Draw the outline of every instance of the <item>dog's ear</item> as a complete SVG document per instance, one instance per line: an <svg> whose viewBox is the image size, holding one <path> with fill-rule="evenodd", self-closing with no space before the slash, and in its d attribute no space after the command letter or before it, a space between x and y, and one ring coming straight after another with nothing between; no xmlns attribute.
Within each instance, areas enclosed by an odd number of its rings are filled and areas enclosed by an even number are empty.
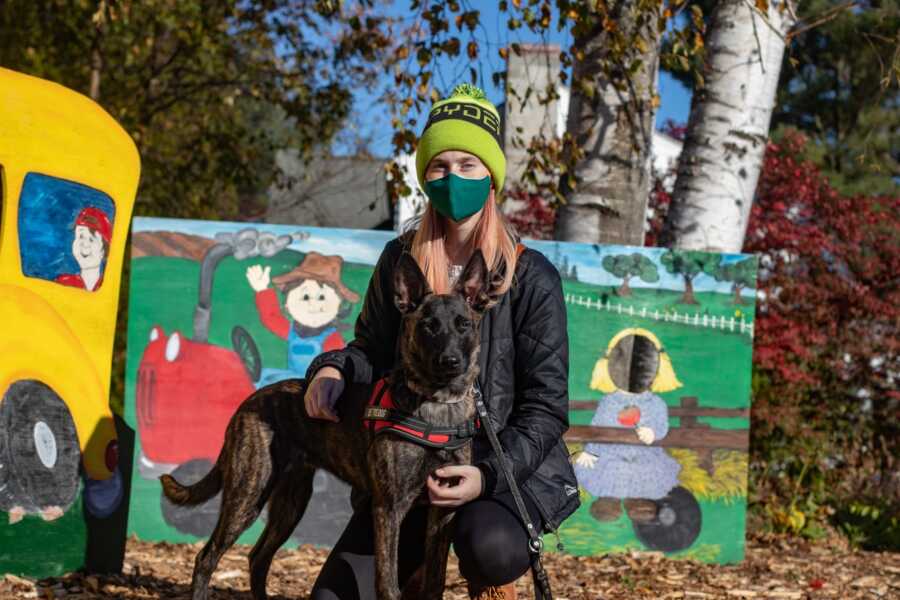
<svg viewBox="0 0 900 600"><path fill-rule="evenodd" d="M477 248L456 283L454 292L460 294L477 313L482 313L488 306L491 300L488 294L490 274L481 250Z"/></svg>
<svg viewBox="0 0 900 600"><path fill-rule="evenodd" d="M408 253L404 252L401 256L394 272L394 302L401 314L406 314L415 310L421 303L424 298L432 292L425 277L414 258Z"/></svg>

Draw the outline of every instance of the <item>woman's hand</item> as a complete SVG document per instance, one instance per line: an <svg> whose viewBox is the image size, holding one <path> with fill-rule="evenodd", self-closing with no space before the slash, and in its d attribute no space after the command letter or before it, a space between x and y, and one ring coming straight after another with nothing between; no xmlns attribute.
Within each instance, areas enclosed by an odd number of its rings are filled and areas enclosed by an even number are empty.
<svg viewBox="0 0 900 600"><path fill-rule="evenodd" d="M456 507L480 497L482 488L482 475L479 468L471 465L450 465L435 470L433 474L429 474L426 484L430 503L435 506L448 507ZM448 480L452 478L458 478L458 482L454 486Z"/></svg>
<svg viewBox="0 0 900 600"><path fill-rule="evenodd" d="M338 422L339 418L334 410L337 400L342 393L345 385L341 372L333 367L325 366L317 370L304 395L305 410L310 417Z"/></svg>

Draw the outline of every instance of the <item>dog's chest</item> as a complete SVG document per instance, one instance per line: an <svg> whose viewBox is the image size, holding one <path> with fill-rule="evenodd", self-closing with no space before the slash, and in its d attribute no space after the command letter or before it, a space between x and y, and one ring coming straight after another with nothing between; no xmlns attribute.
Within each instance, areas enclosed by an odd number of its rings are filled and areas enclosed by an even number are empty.
<svg viewBox="0 0 900 600"><path fill-rule="evenodd" d="M414 413L417 417L436 426L446 426L457 425L463 423L474 415L474 406L469 406L470 403L463 400L451 403L445 402L425 402L420 404Z"/></svg>

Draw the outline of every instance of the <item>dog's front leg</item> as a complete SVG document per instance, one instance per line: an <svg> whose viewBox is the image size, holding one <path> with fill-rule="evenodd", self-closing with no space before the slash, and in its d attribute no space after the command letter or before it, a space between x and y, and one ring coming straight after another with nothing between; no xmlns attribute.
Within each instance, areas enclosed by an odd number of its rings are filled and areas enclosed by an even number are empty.
<svg viewBox="0 0 900 600"><path fill-rule="evenodd" d="M428 600L442 600L445 585L447 561L451 539L453 511L439 507L432 507L428 511L425 554L425 581L423 599Z"/></svg>
<svg viewBox="0 0 900 600"><path fill-rule="evenodd" d="M399 551L399 536L401 524L413 503L414 497L400 499L395 502L375 502L372 507L374 531L376 583L377 600L400 600L401 594L398 577Z"/></svg>

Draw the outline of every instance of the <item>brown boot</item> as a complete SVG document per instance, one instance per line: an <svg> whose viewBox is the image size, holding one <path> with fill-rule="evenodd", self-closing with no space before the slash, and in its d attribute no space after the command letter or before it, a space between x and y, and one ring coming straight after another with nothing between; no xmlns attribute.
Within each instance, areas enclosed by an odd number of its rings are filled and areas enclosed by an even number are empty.
<svg viewBox="0 0 900 600"><path fill-rule="evenodd" d="M476 587L467 583L467 587L470 599L479 600L516 600L517 596L515 583L511 583L501 586Z"/></svg>
<svg viewBox="0 0 900 600"><path fill-rule="evenodd" d="M596 499L592 504L590 508L591 515L597 520L603 522L608 522L617 520L620 516L622 511L621 504L621 500L617 498L602 497Z"/></svg>
<svg viewBox="0 0 900 600"><path fill-rule="evenodd" d="M657 513L657 504L653 500L638 498L629 498L624 500L625 509L628 516L633 522L644 523L653 521L656 517Z"/></svg>

